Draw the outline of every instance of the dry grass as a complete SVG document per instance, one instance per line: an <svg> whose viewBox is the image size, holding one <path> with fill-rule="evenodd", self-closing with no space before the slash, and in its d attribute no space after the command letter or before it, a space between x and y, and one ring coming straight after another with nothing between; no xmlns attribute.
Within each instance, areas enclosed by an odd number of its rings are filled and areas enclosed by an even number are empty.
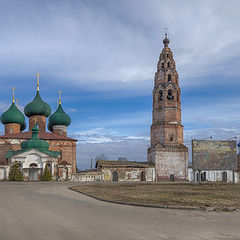
<svg viewBox="0 0 240 240"><path fill-rule="evenodd" d="M204 183L199 185L195 185L191 183L168 183L128 183L106 184L80 185L82 186L73 187L77 190L95 197L107 200L123 202L156 205L181 206L191 206L204 208L208 207L217 209L218 210L223 210L226 208L233 208L240 209L240 184L207 183Z"/></svg>

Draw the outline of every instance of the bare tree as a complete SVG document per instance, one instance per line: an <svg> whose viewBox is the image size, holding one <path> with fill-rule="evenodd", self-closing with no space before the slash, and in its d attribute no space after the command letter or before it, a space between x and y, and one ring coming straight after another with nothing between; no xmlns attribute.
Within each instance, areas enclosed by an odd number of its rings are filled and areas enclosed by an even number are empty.
<svg viewBox="0 0 240 240"><path fill-rule="evenodd" d="M119 156L118 161L127 161L129 160L125 157L120 157Z"/></svg>
<svg viewBox="0 0 240 240"><path fill-rule="evenodd" d="M96 162L100 160L108 160L108 159L104 154L104 153L100 154L95 157L95 162Z"/></svg>

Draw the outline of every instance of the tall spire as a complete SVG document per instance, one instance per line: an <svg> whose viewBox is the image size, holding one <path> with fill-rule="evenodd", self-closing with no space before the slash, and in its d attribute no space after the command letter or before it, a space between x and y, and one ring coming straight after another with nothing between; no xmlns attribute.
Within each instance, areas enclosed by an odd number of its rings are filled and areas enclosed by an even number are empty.
<svg viewBox="0 0 240 240"><path fill-rule="evenodd" d="M60 89L59 91L59 105L61 105L61 95L62 91Z"/></svg>
<svg viewBox="0 0 240 240"><path fill-rule="evenodd" d="M39 93L39 78L40 74L38 72L37 74L37 90Z"/></svg>
<svg viewBox="0 0 240 240"><path fill-rule="evenodd" d="M163 41L164 47L168 47L168 45L170 41L168 38L168 28L165 27L165 39Z"/></svg>
<svg viewBox="0 0 240 240"><path fill-rule="evenodd" d="M15 94L14 90L15 92L15 87L13 85L12 90L13 88L13 94L12 103L15 103Z"/></svg>

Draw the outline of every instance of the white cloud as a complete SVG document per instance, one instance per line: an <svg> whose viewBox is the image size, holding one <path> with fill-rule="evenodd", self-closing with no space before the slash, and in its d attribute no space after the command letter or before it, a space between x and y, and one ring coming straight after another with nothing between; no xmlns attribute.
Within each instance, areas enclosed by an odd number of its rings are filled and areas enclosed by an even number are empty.
<svg viewBox="0 0 240 240"><path fill-rule="evenodd" d="M23 76L27 79L39 70L42 74L41 81L56 81L62 84L68 84L77 87L97 90L128 89L135 89L138 93L151 90L157 59L162 47L161 36L164 27L168 25L171 42L170 46L174 52L178 68L183 85L203 84L207 82L194 82L191 78L198 76L219 74L223 75L240 74L238 69L240 50L240 33L235 30L240 28L240 16L238 12L240 2L235 0L223 1L165 1L153 0L151 1L106 1L100 6L94 2L74 1L70 4L63 1L42 3L38 5L31 1L20 2L13 1L2 4L0 12L0 24L1 32L0 47L1 77L14 75Z"/></svg>
<svg viewBox="0 0 240 240"><path fill-rule="evenodd" d="M147 136L122 136L120 135L116 132L108 129L100 128L93 128L95 129L91 129L84 131L79 131L73 134L71 134L71 136L79 140L78 144L93 144L112 143L119 143L125 141L125 142L129 141L133 142L134 141L140 141L144 140L149 141L149 137Z"/></svg>

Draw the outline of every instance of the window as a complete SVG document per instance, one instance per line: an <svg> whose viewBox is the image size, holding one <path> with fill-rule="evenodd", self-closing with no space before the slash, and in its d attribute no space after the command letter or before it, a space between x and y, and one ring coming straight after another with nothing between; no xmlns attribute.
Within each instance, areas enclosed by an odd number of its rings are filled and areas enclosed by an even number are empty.
<svg viewBox="0 0 240 240"><path fill-rule="evenodd" d="M164 63L162 63L162 68L164 68Z"/></svg>
<svg viewBox="0 0 240 240"><path fill-rule="evenodd" d="M28 166L33 167L37 167L39 166L35 163L32 163Z"/></svg>
<svg viewBox="0 0 240 240"><path fill-rule="evenodd" d="M172 91L170 88L168 91L168 96L167 97L169 100L173 100L173 96Z"/></svg>
<svg viewBox="0 0 240 240"><path fill-rule="evenodd" d="M14 129L10 128L10 134L13 134L13 130Z"/></svg>
<svg viewBox="0 0 240 240"><path fill-rule="evenodd" d="M168 74L168 82L171 82L171 76L172 75Z"/></svg>
<svg viewBox="0 0 240 240"><path fill-rule="evenodd" d="M171 141L173 141L173 137L171 135L170 140Z"/></svg>
<svg viewBox="0 0 240 240"><path fill-rule="evenodd" d="M179 91L177 89L177 102L179 102Z"/></svg>
<svg viewBox="0 0 240 240"><path fill-rule="evenodd" d="M170 67L170 62L168 62L167 67Z"/></svg>
<svg viewBox="0 0 240 240"><path fill-rule="evenodd" d="M167 57L169 57L169 54L167 54Z"/></svg>
<svg viewBox="0 0 240 240"><path fill-rule="evenodd" d="M163 99L163 91L161 89L159 92L159 101L162 101Z"/></svg>

